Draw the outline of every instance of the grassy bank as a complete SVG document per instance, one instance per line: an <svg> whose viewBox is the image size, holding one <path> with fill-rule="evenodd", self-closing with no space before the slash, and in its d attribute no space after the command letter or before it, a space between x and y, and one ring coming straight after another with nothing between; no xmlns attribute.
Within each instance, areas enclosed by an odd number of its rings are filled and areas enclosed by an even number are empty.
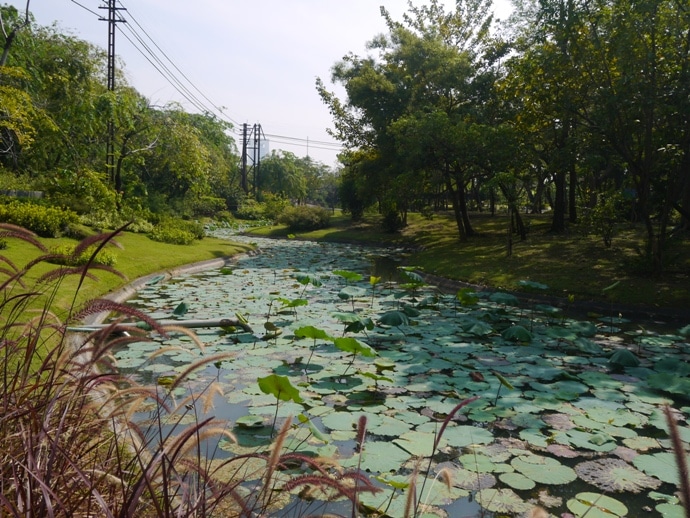
<svg viewBox="0 0 690 518"><path fill-rule="evenodd" d="M155 242L144 235L126 232L115 238L118 247L112 246L108 250L117 257L114 267L122 276L106 271L92 270L97 279L87 278L80 290L76 302L80 302L99 297L120 287L125 283L146 275L167 270L191 263L230 256L247 251L248 246L221 239L207 237L190 245L177 245ZM42 254L39 250L18 239L7 239L7 248L0 253L18 267L22 267ZM61 312L70 307L79 278L73 275L62 280L56 302L52 307ZM59 267L53 264L39 263L33 268L25 280L32 281L49 271ZM39 239L49 250L64 245L75 245L76 241L68 238L52 239Z"/></svg>
<svg viewBox="0 0 690 518"><path fill-rule="evenodd" d="M463 243L459 242L451 214L437 215L428 220L417 214L410 214L407 228L400 233L392 234L381 231L378 219L372 215L359 224L353 226L347 217L334 217L334 225L329 229L297 234L296 238L351 242L365 242L409 247L411 251L405 262L442 277L478 285L517 291L526 290L519 282L529 280L547 285L549 289L537 291L544 294L581 301L593 301L651 307L690 308L690 240L676 240L669 244L667 272L657 279L647 272L641 252L644 248L644 228L631 226L620 228L610 248L605 247L600 237L587 234L582 226L572 225L566 235L549 233L550 217L542 215L524 215L529 230L526 241L520 242L518 236L514 236L512 255L507 254L507 221L505 216L473 215L472 222L478 234ZM284 238L288 233L287 229L278 226L254 230L259 235Z"/></svg>

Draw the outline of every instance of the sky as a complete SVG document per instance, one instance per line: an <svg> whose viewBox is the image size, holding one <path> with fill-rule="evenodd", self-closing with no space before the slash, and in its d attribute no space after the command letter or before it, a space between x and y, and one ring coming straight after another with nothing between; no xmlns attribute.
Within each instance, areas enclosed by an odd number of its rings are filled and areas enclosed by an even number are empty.
<svg viewBox="0 0 690 518"><path fill-rule="evenodd" d="M400 20L407 7L407 0L117 0L118 13L127 23L117 23L115 48L119 66L123 68L127 81L157 107L178 101L189 112L209 111L234 124L239 134L243 123L260 125L269 142L270 150L281 149L301 157L306 156L330 166L336 163L337 143L326 131L332 124L331 115L316 91L315 82L319 76L331 90L342 93L330 80L330 69L347 54L367 55L366 43L387 30L384 19L380 15L380 6L385 6L395 20ZM98 17L107 17L107 0L30 0L30 9L39 25L57 24L61 30L107 49L109 24ZM494 0L497 16L506 17L509 0ZM24 11L27 0L0 0ZM442 0L448 11L454 7L455 0ZM423 5L427 0L413 0L414 5ZM163 65L170 73L160 74Z"/></svg>

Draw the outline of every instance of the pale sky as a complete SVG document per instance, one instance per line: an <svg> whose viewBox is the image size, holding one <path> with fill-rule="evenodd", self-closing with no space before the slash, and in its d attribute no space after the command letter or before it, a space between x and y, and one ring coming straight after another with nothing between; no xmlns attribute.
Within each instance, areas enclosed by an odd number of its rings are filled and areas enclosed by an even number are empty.
<svg viewBox="0 0 690 518"><path fill-rule="evenodd" d="M325 129L332 126L331 116L315 90L315 79L320 76L330 88L330 68L350 51L361 56L366 55L365 43L387 30L379 8L383 4L397 21L408 8L406 0L131 0L117 0L116 5L127 9L118 12L128 24L117 23L116 53L130 83L155 106L178 101L189 112L199 111L136 49L149 49L206 109L222 109L223 116L239 127L242 123L261 124L264 134L290 138L268 137L271 149L283 149L331 165L335 164L337 150L320 142L337 144ZM39 25L50 25L56 21L60 28L105 49L108 41L107 22L98 19L107 16L107 0L31 0L30 9ZM506 17L509 0L494 0L498 17ZM23 11L27 0L0 0ZM455 4L454 0L442 0L449 11ZM414 5L423 5L426 0L413 0Z"/></svg>

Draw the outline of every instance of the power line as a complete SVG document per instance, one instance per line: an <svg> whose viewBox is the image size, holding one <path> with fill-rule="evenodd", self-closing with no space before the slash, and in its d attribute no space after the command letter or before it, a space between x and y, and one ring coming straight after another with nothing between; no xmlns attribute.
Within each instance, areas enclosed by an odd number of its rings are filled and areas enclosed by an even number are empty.
<svg viewBox="0 0 690 518"><path fill-rule="evenodd" d="M313 144L325 146L329 146L335 148L340 149L343 147L341 144L334 142L330 142L314 140L307 138L302 138L271 134L266 133L266 137L271 137L277 139L281 139L291 141L303 142L310 146Z"/></svg>
<svg viewBox="0 0 690 518"><path fill-rule="evenodd" d="M120 30L121 34L176 91L199 112L217 116L233 125L231 129L233 134L241 136L240 129L243 125L228 115L204 94L153 39L142 25L133 15L130 9L125 6L121 0L117 0L121 7L128 12L128 20L118 13L118 21L127 21L131 20L134 24L123 24L126 31ZM273 142L293 146L331 151L336 151L342 149L343 145L333 142L329 142L279 135L265 134L266 138L271 138ZM97 12L93 11L76 0L70 1L93 15L100 16ZM174 72L166 63L170 64ZM158 55L164 56L165 60ZM147 42L151 42L152 46Z"/></svg>
<svg viewBox="0 0 690 518"><path fill-rule="evenodd" d="M140 28L145 35L162 54L173 67L192 87L195 91L199 93L203 99L207 101L213 108L237 126L241 124L231 117L223 113L221 109L217 107L215 103L208 98L189 78L169 57L161 47L151 37L145 29L134 17L130 12L129 18ZM119 5L123 5L121 0L118 0Z"/></svg>

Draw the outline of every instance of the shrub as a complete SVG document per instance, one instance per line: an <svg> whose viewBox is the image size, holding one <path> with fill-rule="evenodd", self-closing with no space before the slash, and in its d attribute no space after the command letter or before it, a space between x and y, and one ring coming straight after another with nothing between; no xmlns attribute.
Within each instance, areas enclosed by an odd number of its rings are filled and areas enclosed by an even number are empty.
<svg viewBox="0 0 690 518"><path fill-rule="evenodd" d="M69 224L78 222L78 217L76 213L70 210L17 201L13 201L7 204L0 205L0 222L10 223L30 230L43 237L57 237L67 228Z"/></svg>
<svg viewBox="0 0 690 518"><path fill-rule="evenodd" d="M263 209L262 213L264 218L271 220L275 220L287 209L292 205L289 200L277 195L270 193L265 193L262 205Z"/></svg>
<svg viewBox="0 0 690 518"><path fill-rule="evenodd" d="M87 170L77 172L64 169L56 172L49 176L50 180L44 188L49 199L56 205L68 207L78 213L86 213L97 209L114 210L116 206L116 193L109 185L104 173Z"/></svg>
<svg viewBox="0 0 690 518"><path fill-rule="evenodd" d="M213 216L217 213L226 209L226 204L225 199L211 196L201 196L191 202L193 214L200 216Z"/></svg>
<svg viewBox="0 0 690 518"><path fill-rule="evenodd" d="M152 240L169 244L188 245L195 241L195 235L191 232L182 228L163 224L154 227L149 236Z"/></svg>
<svg viewBox="0 0 690 518"><path fill-rule="evenodd" d="M73 245L63 245L49 249L52 256L49 261L50 263L68 266L81 266L86 265L96 249L97 245L92 245L83 250L77 250L77 247ZM117 260L117 256L109 250L103 248L98 253L94 259L93 264L108 266L115 266Z"/></svg>
<svg viewBox="0 0 690 518"><path fill-rule="evenodd" d="M247 220L259 220L263 218L264 212L262 204L251 198L246 198L240 201L239 206L235 214L236 218Z"/></svg>
<svg viewBox="0 0 690 518"><path fill-rule="evenodd" d="M234 218L233 214L229 211L225 210L223 210L218 212L213 216L216 220L221 222L228 223L233 222Z"/></svg>
<svg viewBox="0 0 690 518"><path fill-rule="evenodd" d="M282 212L276 222L286 225L290 230L295 231L315 230L328 227L330 223L330 212L322 207L300 206L295 207L289 207Z"/></svg>

